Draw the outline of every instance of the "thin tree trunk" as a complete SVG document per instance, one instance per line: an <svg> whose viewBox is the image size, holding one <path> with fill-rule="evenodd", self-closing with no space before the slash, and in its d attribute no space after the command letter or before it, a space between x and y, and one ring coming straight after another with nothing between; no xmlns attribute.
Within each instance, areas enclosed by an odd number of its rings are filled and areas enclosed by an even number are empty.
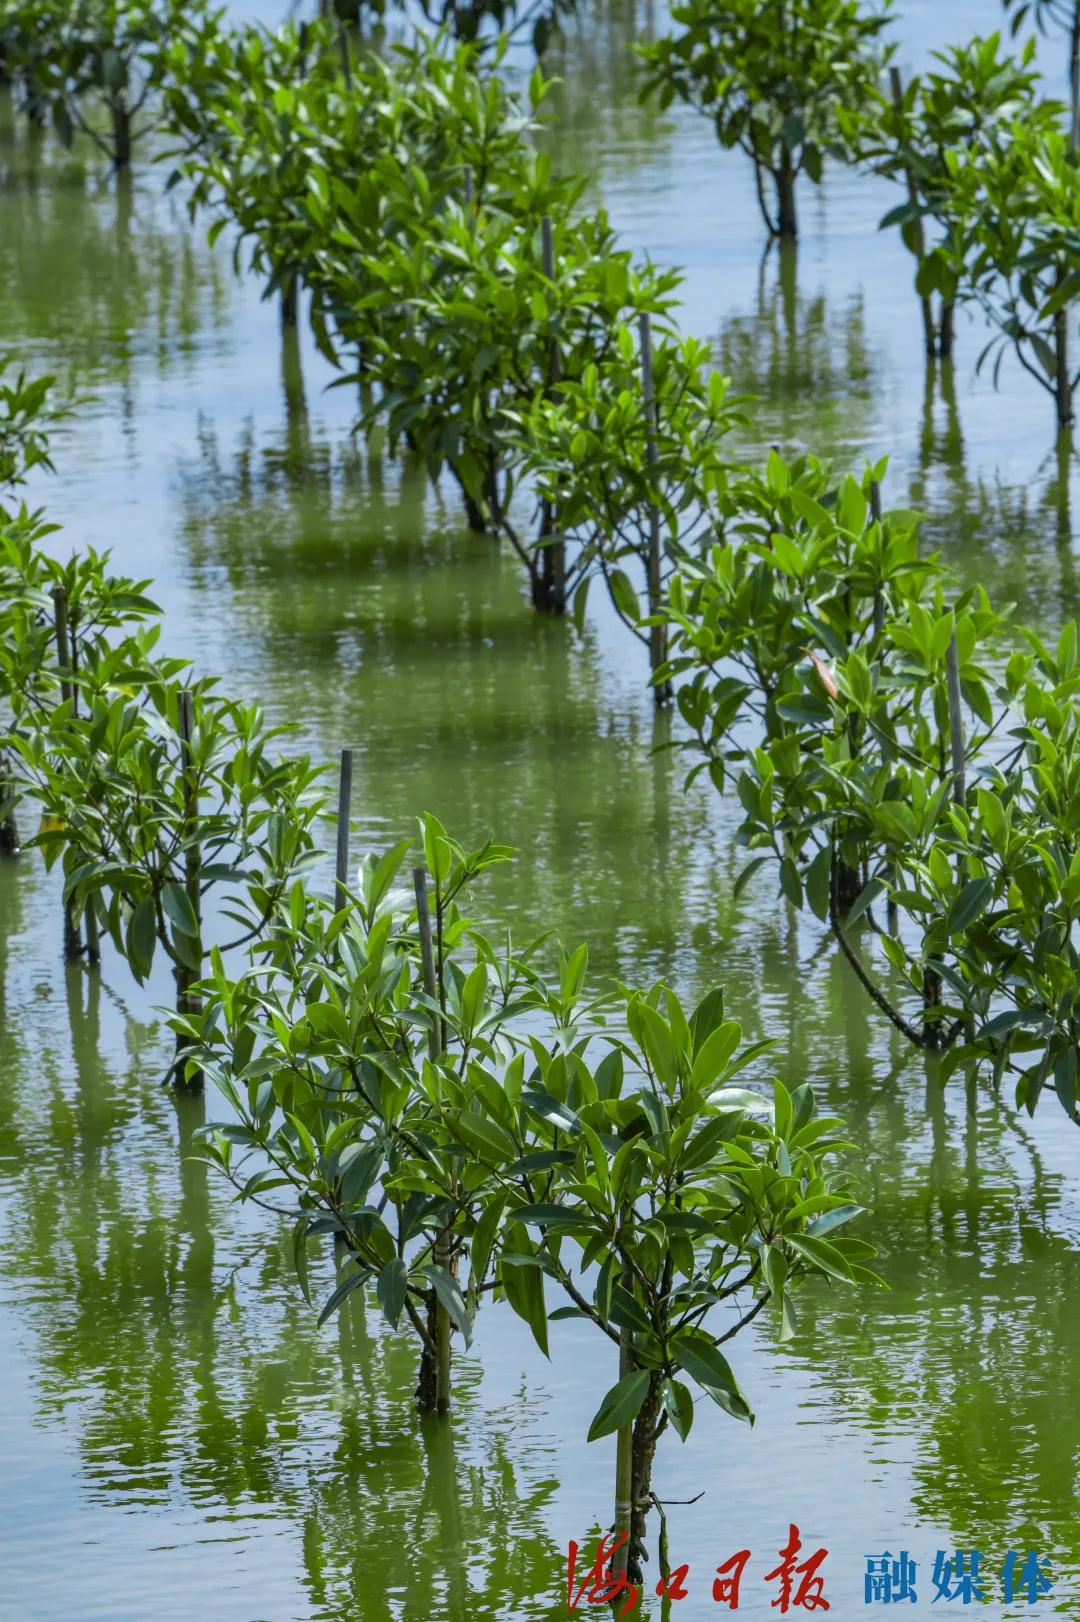
<svg viewBox="0 0 1080 1622"><path fill-rule="evenodd" d="M955 304L951 301L943 301L941 308L938 342L938 351L941 359L951 361L953 356L955 337Z"/></svg>
<svg viewBox="0 0 1080 1622"><path fill-rule="evenodd" d="M661 1399L661 1383L659 1374L652 1373L649 1391L634 1423L633 1434L633 1447L631 1536L628 1563L629 1580L640 1584L643 1580L643 1563L646 1557L646 1540L647 1506L651 1489L651 1476L656 1444L656 1431Z"/></svg>
<svg viewBox="0 0 1080 1622"><path fill-rule="evenodd" d="M1058 429L1065 429L1072 426L1074 419L1072 386L1069 369L1068 308L1056 311L1054 323L1055 377L1055 396Z"/></svg>
<svg viewBox="0 0 1080 1622"><path fill-rule="evenodd" d="M287 328L296 326L298 319L299 293L299 280L298 276L294 271L282 282L281 289L280 318L282 326Z"/></svg>
<svg viewBox="0 0 1080 1622"><path fill-rule="evenodd" d="M794 241L798 234L796 198L796 177L789 153L786 148L782 151L780 168L775 173L775 180L777 199L777 235L782 240Z"/></svg>
<svg viewBox="0 0 1080 1622"><path fill-rule="evenodd" d="M111 103L111 112L114 158L114 166L119 172L130 168L132 152L132 120L122 93Z"/></svg>

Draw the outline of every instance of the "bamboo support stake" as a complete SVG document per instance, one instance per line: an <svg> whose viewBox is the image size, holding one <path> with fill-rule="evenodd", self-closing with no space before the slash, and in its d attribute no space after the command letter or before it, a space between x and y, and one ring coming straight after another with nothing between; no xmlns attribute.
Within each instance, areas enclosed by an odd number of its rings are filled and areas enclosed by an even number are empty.
<svg viewBox="0 0 1080 1622"><path fill-rule="evenodd" d="M74 703L74 686L71 673L71 648L69 630L68 602L66 588L57 585L52 591L54 610L54 629L60 678L61 699L66 703ZM70 902L64 901L63 951L65 961L74 961L80 956L83 948L81 936L74 923Z"/></svg>
<svg viewBox="0 0 1080 1622"><path fill-rule="evenodd" d="M966 806L966 769L959 659L957 635L954 629L947 651L946 665L953 788L952 796L955 804L962 808ZM974 1037L974 1019L969 1015L964 1020L964 1028L969 1041ZM957 881L962 884L964 878L963 857L957 857Z"/></svg>
<svg viewBox="0 0 1080 1622"><path fill-rule="evenodd" d="M566 585L566 539L561 535L543 548L542 570L547 592L546 606L561 614L565 611ZM552 218L545 214L541 222L542 269L547 281L555 284L555 265ZM557 507L545 499L541 519L541 536L544 540L560 526L560 517ZM552 390L556 389L562 377L562 358L558 343L552 343L549 365L549 374Z"/></svg>
<svg viewBox="0 0 1080 1622"><path fill-rule="evenodd" d="M79 693L78 678L79 672L78 609L76 605L70 607L68 618L70 664L71 676L70 692L73 716L77 716L79 709ZM96 967L101 959L99 928L94 897L90 896L84 909L85 952L88 962Z"/></svg>
<svg viewBox="0 0 1080 1622"><path fill-rule="evenodd" d="M885 607L884 590L880 585L875 593L874 608L874 633L876 638L880 638L884 628L885 618ZM880 525L882 518L881 488L877 480L872 480L870 487L870 508L872 521Z"/></svg>
<svg viewBox="0 0 1080 1622"><path fill-rule="evenodd" d="M953 801L962 808L966 803L966 786L965 753L957 636L954 629L947 651L946 665L953 788Z"/></svg>
<svg viewBox="0 0 1080 1622"><path fill-rule="evenodd" d="M350 814L353 770L353 750L341 749L338 802L335 880L335 908L339 911L348 904Z"/></svg>
<svg viewBox="0 0 1080 1622"><path fill-rule="evenodd" d="M622 1546L615 1551L612 1560L612 1571L614 1578L625 1577L629 1559L633 1519L633 1421L617 1431L613 1536L616 1543L622 1538ZM621 1325L619 1343L619 1380L633 1372L632 1330ZM632 1292L632 1278L628 1270L624 1268L623 1283ZM623 1223L627 1221L627 1211L623 1211Z"/></svg>
<svg viewBox="0 0 1080 1622"><path fill-rule="evenodd" d="M194 724L194 703L192 690L184 689L178 693L178 728L181 740L181 760L183 779L182 813L185 845L185 888L199 931L198 938L201 944L201 849L196 837L199 813L197 784L193 750ZM200 979L200 971L185 964L178 964L175 971L178 1013L202 1013L202 1001L190 988ZM190 1045L187 1037L178 1032L176 1046L180 1085L194 1092L202 1091L204 1078L201 1068L188 1073L183 1069L182 1053Z"/></svg>
<svg viewBox="0 0 1080 1622"><path fill-rule="evenodd" d="M884 663L884 651L880 645L885 623L885 596L883 587L879 586L875 593L873 617L874 635L879 645L877 655L879 662ZM870 509L872 521L881 524L883 514L880 483L875 478L870 485ZM891 898L886 904L887 912L887 927L890 933L894 935L898 932L899 924L898 908ZM882 752L883 758L887 763L891 758L891 752L887 743L883 743Z"/></svg>
<svg viewBox="0 0 1080 1622"><path fill-rule="evenodd" d="M644 403L647 440L647 456L650 468L655 471L659 464L659 449L653 366L651 318L648 312L642 312L639 322ZM658 616L661 604L661 571L660 510L654 502L649 504L649 538L647 562L647 598L650 617ZM664 624L652 624L649 630L650 669L654 673L667 661L667 633ZM668 705L672 696L671 683L666 681L654 687L655 701L658 707Z"/></svg>
<svg viewBox="0 0 1080 1622"><path fill-rule="evenodd" d="M73 685L71 679L71 650L70 646L68 605L66 589L61 585L52 589L54 608L54 627L60 677L61 696L64 702L70 702L73 697Z"/></svg>
<svg viewBox="0 0 1080 1622"><path fill-rule="evenodd" d="M442 1022L437 1010L438 990L433 944L426 867L420 866L413 870L424 989L435 1008L431 1010L432 1020L428 1038L429 1058L435 1063L442 1051ZM443 1414L449 1411L451 1398L451 1323L449 1314L442 1302L436 1299L434 1322L436 1381L436 1411ZM452 1272L452 1260L446 1227L440 1229L432 1251L433 1264Z"/></svg>

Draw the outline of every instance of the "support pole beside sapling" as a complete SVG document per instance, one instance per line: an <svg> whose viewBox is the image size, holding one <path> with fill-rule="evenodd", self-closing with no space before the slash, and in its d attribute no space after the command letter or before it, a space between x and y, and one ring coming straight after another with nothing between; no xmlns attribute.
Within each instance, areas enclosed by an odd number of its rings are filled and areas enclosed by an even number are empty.
<svg viewBox="0 0 1080 1622"><path fill-rule="evenodd" d="M534 581L534 599L539 596L536 606L560 615L566 611L566 539L559 533L560 517L556 504L545 498L542 503L540 526L541 552L539 581ZM555 283L555 263L552 219L546 214L541 221L542 270L549 283ZM558 343L552 343L549 364L549 380L552 390L556 389L562 377L562 356ZM559 538L549 539L557 533Z"/></svg>
<svg viewBox="0 0 1080 1622"><path fill-rule="evenodd" d="M197 775L194 758L194 700L192 690L184 689L178 693L178 729L181 741L182 790L182 830L185 853L185 888L198 931L196 938L201 956L202 911L201 904L201 850L198 838L199 805ZM201 968L178 962L174 970L177 987L177 1012L181 1014L202 1014L202 1000L192 989L201 977ZM187 1036L178 1031L176 1041L176 1069L178 1086L193 1092L203 1091L204 1073L199 1067L188 1072L182 1056L191 1043Z"/></svg>
<svg viewBox="0 0 1080 1622"><path fill-rule="evenodd" d="M353 750L342 748L340 760L337 823L334 907L339 911L348 904L349 850L350 829L349 824L352 789L353 767Z"/></svg>
<svg viewBox="0 0 1080 1622"><path fill-rule="evenodd" d="M886 608L884 583L880 581L875 590L873 614L874 637L878 646L877 657L881 664L884 659L884 650L881 644L885 626ZM870 482L870 509L872 522L881 525L883 514L880 483L875 479ZM896 935L899 927L898 907L891 897L887 902L887 928L890 934ZM882 750L883 757L887 762L891 757L888 745L883 739Z"/></svg>
<svg viewBox="0 0 1080 1622"><path fill-rule="evenodd" d="M660 464L650 314L643 311L639 321L647 458L650 469L654 474ZM658 621L661 605L661 520L659 506L651 501L648 507L647 598L650 618ZM667 662L667 628L658 622L649 626L649 647L650 669L653 675ZM666 706L672 699L672 687L670 681L654 683L654 695L657 706Z"/></svg>
<svg viewBox="0 0 1080 1622"><path fill-rule="evenodd" d="M433 1005L431 1025L428 1034L428 1054L433 1064L437 1061L443 1051L442 1022L438 1010L439 999L428 890L428 876L425 866L419 866L412 871L416 899L422 975L425 992ZM451 1400L451 1323L449 1313L432 1289L433 1310L429 1313L429 1327L434 1345L434 1405L438 1413L448 1413ZM439 1229L432 1251L433 1264L452 1272L452 1260L447 1223ZM424 1361L429 1355L426 1347L422 1357L420 1389L422 1403L431 1381L425 1381Z"/></svg>
<svg viewBox="0 0 1080 1622"><path fill-rule="evenodd" d="M54 606L54 631L57 653L61 695L62 702L74 705L74 684L73 680L67 592L63 585L53 588L51 593ZM81 937L74 920L70 901L64 900L63 953L65 961L71 962L78 959L83 949Z"/></svg>
<svg viewBox="0 0 1080 1622"><path fill-rule="evenodd" d="M617 1430L613 1536L616 1547L612 1557L612 1573L617 1578L626 1576L630 1554L633 1524L633 1422L631 1421ZM624 1325L620 1327L619 1346L619 1380L623 1379L633 1372L632 1330ZM629 1269L624 1269L623 1286L632 1292L633 1281ZM622 1227L628 1220L628 1214L624 1209Z"/></svg>

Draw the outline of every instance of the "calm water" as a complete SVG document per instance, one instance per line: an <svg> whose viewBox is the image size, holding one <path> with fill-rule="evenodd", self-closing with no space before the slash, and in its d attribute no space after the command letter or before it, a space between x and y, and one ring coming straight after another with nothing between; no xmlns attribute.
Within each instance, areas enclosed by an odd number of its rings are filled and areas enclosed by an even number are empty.
<svg viewBox="0 0 1080 1622"><path fill-rule="evenodd" d="M749 1034L776 1037L776 1068L793 1082L809 1078L849 1120L890 1294L808 1293L792 1347L748 1334L734 1357L760 1418L753 1433L702 1410L689 1446L662 1446L656 1488L665 1499L703 1498L671 1512L674 1560L691 1562L690 1597L670 1610L688 1622L714 1615L712 1569L740 1546L755 1550L741 1608L763 1619L774 1591L761 1581L794 1520L811 1549L825 1543L834 1616L863 1616L863 1557L905 1548L921 1562L915 1618L929 1614L934 1550L979 1547L992 1577L1010 1547L1050 1555L1058 1581L1038 1610L1075 1614L1080 1603L1080 1412L1068 1393L1080 1325L1080 1180L1075 1136L1051 1108L1021 1126L987 1100L941 1091L875 1021L817 927L795 922L767 879L732 902L738 810L702 789L687 794L644 690L638 651L599 610L581 639L530 614L514 562L462 531L457 504L350 437L350 403L309 348L283 355L274 312L233 269L225 239L211 252L149 166L121 196L86 157L27 142L0 101L0 345L93 396L57 444L58 478L34 485L71 546L110 546L121 569L151 576L168 611L166 643L302 727L306 744L327 758L348 742L360 752L354 812L363 846L399 838L426 806L467 839L491 830L524 853L483 895L490 912L588 941L597 971L669 979L691 993L721 979ZM612 1447L582 1440L613 1369L589 1326L560 1325L548 1366L507 1310L485 1314L452 1426L427 1425L412 1410L412 1347L356 1307L319 1332L295 1285L283 1238L184 1158L204 1105L176 1103L157 1086L169 1044L154 1013L167 985L137 991L121 962L107 961L99 984L59 964L55 890L32 856L0 868L0 1542L0 1622L375 1622L429 1617L474 1622L563 1616L565 1544L607 1518ZM1055 458L1048 400L1011 366L1003 395L972 375L982 333L962 322L956 378L926 382L907 256L874 226L893 199L888 188L839 172L805 206L798 264L765 261L749 174L692 114L643 112L635 102L629 45L649 20L616 3L590 12L559 55L558 123L546 138L564 163L585 167L628 242L686 270L684 326L713 338L724 367L757 396L756 443L804 444L852 462L890 452L889 500L926 509L929 538L964 572L1048 627L1077 608L1074 467ZM898 25L903 65L999 20L992 0L911 1ZM1007 1613L995 1579L981 1614L995 1622Z"/></svg>

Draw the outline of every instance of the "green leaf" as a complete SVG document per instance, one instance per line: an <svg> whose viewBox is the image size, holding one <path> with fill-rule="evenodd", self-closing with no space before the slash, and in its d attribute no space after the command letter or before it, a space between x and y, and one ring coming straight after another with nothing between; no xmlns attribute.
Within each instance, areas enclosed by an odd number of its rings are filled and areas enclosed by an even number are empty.
<svg viewBox="0 0 1080 1622"><path fill-rule="evenodd" d="M710 1337L701 1331L682 1330L671 1340L670 1347L678 1363L723 1409L734 1417L753 1424L754 1415L740 1389L728 1362Z"/></svg>
<svg viewBox="0 0 1080 1622"><path fill-rule="evenodd" d="M470 1248L470 1261L474 1280L479 1284L484 1278L495 1239L506 1203L506 1193L500 1193L489 1201L480 1214Z"/></svg>
<svg viewBox="0 0 1080 1622"><path fill-rule="evenodd" d="M887 889L885 881L879 878L872 878L862 890L847 915L846 922L849 926L859 920L863 915Z"/></svg>
<svg viewBox="0 0 1080 1622"><path fill-rule="evenodd" d="M733 887L733 899L737 899L754 874L769 862L772 858L766 855L753 858L740 872Z"/></svg>
<svg viewBox="0 0 1080 1622"><path fill-rule="evenodd" d="M829 916L832 855L832 847L827 845L816 855L806 871L805 880L806 898L814 914L822 921L827 921Z"/></svg>
<svg viewBox="0 0 1080 1622"><path fill-rule="evenodd" d="M150 973L157 939L155 909L152 899L147 897L136 904L128 924L126 945L128 958L136 978L140 981L145 980Z"/></svg>
<svg viewBox="0 0 1080 1622"><path fill-rule="evenodd" d="M355 1290L363 1286L369 1278L370 1274L366 1271L352 1271L334 1290L324 1306L318 1318L318 1327L322 1327L329 1318Z"/></svg>
<svg viewBox="0 0 1080 1622"><path fill-rule="evenodd" d="M485 1160L500 1163L516 1158L518 1151L512 1139L506 1131L485 1117L463 1111L457 1117L454 1124L457 1132L467 1145Z"/></svg>
<svg viewBox="0 0 1080 1622"><path fill-rule="evenodd" d="M852 1279L849 1265L841 1252L825 1241L814 1237L792 1235L787 1238L788 1245L811 1264L812 1270L819 1271L844 1283L850 1283Z"/></svg>
<svg viewBox="0 0 1080 1622"><path fill-rule="evenodd" d="M961 933L979 918L989 905L992 898L994 886L992 879L983 877L969 880L952 903L946 921L946 927L949 935Z"/></svg>
<svg viewBox="0 0 1080 1622"><path fill-rule="evenodd" d="M621 570L613 569L608 571L607 580L611 597L616 607L622 615L635 625L639 622L641 615L640 604L635 590L627 575Z"/></svg>
<svg viewBox="0 0 1080 1622"><path fill-rule="evenodd" d="M1075 1047L1070 1044L1058 1057L1054 1070L1054 1080L1056 1096L1070 1119L1075 1121L1077 1086L1077 1057Z"/></svg>
<svg viewBox="0 0 1080 1622"><path fill-rule="evenodd" d="M819 1237L849 1221L862 1213L864 1208L851 1204L835 1208L813 1219L807 1226L807 1233L812 1236Z"/></svg>
<svg viewBox="0 0 1080 1622"><path fill-rule="evenodd" d="M533 1265L511 1265L500 1260L499 1275L508 1302L513 1310L529 1325L538 1346L546 1357L550 1356L548 1343L546 1309L544 1299L543 1276L538 1259ZM508 1254L533 1257L537 1253L522 1224L513 1222L507 1224L504 1249Z"/></svg>
<svg viewBox="0 0 1080 1622"><path fill-rule="evenodd" d="M587 1441L592 1442L632 1424L643 1404L648 1393L650 1384L650 1372L645 1369L638 1369L624 1376L605 1395L589 1429Z"/></svg>
<svg viewBox="0 0 1080 1622"><path fill-rule="evenodd" d="M408 1275L408 1266L402 1258L396 1256L383 1269L379 1275L376 1287L377 1297L387 1319L393 1328L397 1328L405 1301Z"/></svg>
<svg viewBox="0 0 1080 1622"><path fill-rule="evenodd" d="M472 1342L472 1320L457 1281L448 1269L438 1264L432 1263L420 1269L431 1281L440 1304L445 1308L455 1326L463 1336L466 1346Z"/></svg>
<svg viewBox="0 0 1080 1622"><path fill-rule="evenodd" d="M742 1035L741 1025L736 1021L727 1021L712 1031L700 1047L694 1060L691 1072L691 1088L695 1091L705 1091L721 1077L739 1045Z"/></svg>
<svg viewBox="0 0 1080 1622"><path fill-rule="evenodd" d="M693 1423L694 1411L693 1399L689 1390L683 1383L671 1378L665 1378L661 1387L664 1406L672 1425L682 1441L686 1441Z"/></svg>
<svg viewBox="0 0 1080 1622"><path fill-rule="evenodd" d="M197 939L200 933L199 923L190 899L185 889L177 882L168 882L162 887L161 898L163 911L177 929L184 934Z"/></svg>
<svg viewBox="0 0 1080 1622"><path fill-rule="evenodd" d="M310 1214L305 1212L296 1223L293 1230L293 1247L294 1265L305 1301L311 1306L311 1299L307 1264L306 1245Z"/></svg>

